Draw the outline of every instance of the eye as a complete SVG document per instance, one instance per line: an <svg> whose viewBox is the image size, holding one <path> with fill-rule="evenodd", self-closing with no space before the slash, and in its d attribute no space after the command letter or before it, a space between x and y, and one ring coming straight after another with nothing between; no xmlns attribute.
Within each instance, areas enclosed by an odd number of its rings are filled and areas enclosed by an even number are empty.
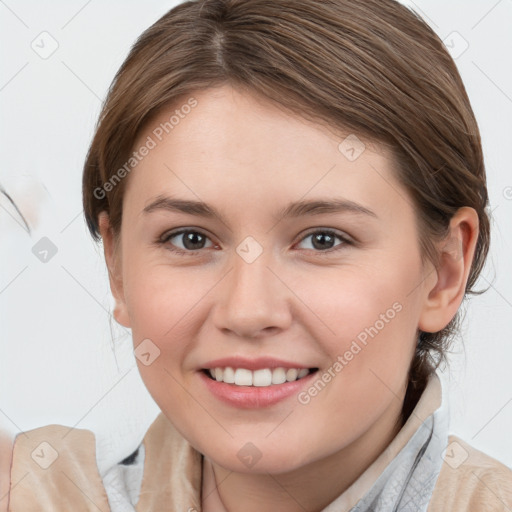
<svg viewBox="0 0 512 512"><path fill-rule="evenodd" d="M301 242L311 238L310 247L305 248L311 248L321 252L329 252L339 250L344 246L348 245L352 245L352 242L346 237L331 230L325 229L317 230L311 232L302 238ZM342 241L335 245L335 239Z"/></svg>
<svg viewBox="0 0 512 512"><path fill-rule="evenodd" d="M183 229L166 233L157 240L158 244L166 245L171 252L190 255L203 249L214 246L209 237L199 231L192 229ZM304 236L299 243L303 243L308 239L312 239L308 246L301 249L313 249L317 252L329 253L339 250L347 245L353 245L353 243L349 238L330 229L318 229ZM336 239L340 240L340 243L335 244ZM207 245L209 241L210 245Z"/></svg>
<svg viewBox="0 0 512 512"><path fill-rule="evenodd" d="M209 240L212 247L213 244L206 235L196 230L188 229L184 229L165 234L159 239L159 243L168 245L170 251L182 254L194 252L206 248L205 243ZM176 242L172 242L170 241L176 238ZM181 248L178 244L181 243Z"/></svg>

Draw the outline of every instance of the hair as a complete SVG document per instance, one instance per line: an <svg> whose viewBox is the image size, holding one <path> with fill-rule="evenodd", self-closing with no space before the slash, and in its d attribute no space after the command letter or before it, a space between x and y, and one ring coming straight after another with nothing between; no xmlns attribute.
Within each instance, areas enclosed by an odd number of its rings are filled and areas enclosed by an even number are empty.
<svg viewBox="0 0 512 512"><path fill-rule="evenodd" d="M450 219L460 207L469 206L477 211L479 222L478 239L464 294L481 294L473 289L485 262L490 243L490 223L485 171L479 130L464 85L453 60L440 39L424 20L413 11L393 0L191 0L177 5L151 26L137 39L115 77L107 94L85 162L83 176L83 202L85 218L93 239L99 242L98 215L103 211L108 212L114 236L119 239L122 216L122 201L127 179L120 179L136 140L151 118L192 92L227 84L260 96L296 115L333 126L388 148L394 160L394 172L414 202L422 259L439 265L439 251L436 244L448 236ZM401 416L402 424L406 420L424 389L429 377L445 358L451 339L460 329L460 310L443 330L433 333L418 331L418 344L409 372L409 379Z"/></svg>

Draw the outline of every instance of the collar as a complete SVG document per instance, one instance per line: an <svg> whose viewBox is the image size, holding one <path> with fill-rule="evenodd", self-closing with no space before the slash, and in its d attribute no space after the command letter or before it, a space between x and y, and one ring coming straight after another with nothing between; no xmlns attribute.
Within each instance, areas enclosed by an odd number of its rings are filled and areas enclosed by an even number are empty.
<svg viewBox="0 0 512 512"><path fill-rule="evenodd" d="M442 389L440 380L437 374L432 374L422 395L403 427L389 445L355 482L321 512L343 512L349 510L353 512L403 512L413 510L417 512L426 511L438 476L442 465L442 453L447 444L449 420L449 414L446 402L442 400Z"/></svg>

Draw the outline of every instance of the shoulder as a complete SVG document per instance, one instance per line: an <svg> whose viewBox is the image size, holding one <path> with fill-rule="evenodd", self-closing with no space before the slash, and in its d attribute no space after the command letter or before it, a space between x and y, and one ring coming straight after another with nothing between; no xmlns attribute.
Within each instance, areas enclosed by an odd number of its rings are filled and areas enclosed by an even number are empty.
<svg viewBox="0 0 512 512"><path fill-rule="evenodd" d="M503 512L512 510L512 470L497 460L478 450L456 436L450 435L443 460L442 467L435 486L428 511L433 512L449 511L454 512L464 511L493 512Z"/></svg>
<svg viewBox="0 0 512 512"><path fill-rule="evenodd" d="M11 481L9 496L10 510L14 512L22 511L51 510L57 511L71 509L85 502L86 496L95 503L97 510L109 511L106 493L96 463L95 435L90 430L73 428L62 425L51 424L17 434L13 443L10 477Z"/></svg>
<svg viewBox="0 0 512 512"><path fill-rule="evenodd" d="M7 512L7 501L10 485L10 472L12 452L12 446L13 440L10 434L0 429L0 512Z"/></svg>

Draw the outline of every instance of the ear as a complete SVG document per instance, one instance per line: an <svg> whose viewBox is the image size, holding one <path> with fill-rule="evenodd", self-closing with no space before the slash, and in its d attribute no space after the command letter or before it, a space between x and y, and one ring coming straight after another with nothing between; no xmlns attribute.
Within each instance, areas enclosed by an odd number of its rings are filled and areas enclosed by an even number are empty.
<svg viewBox="0 0 512 512"><path fill-rule="evenodd" d="M130 328L130 322L124 295L123 282L121 268L121 260L120 249L117 245L117 240L115 239L113 231L110 225L109 216L105 211L99 213L99 229L103 243L105 259L109 275L109 279L111 291L115 300L115 306L113 316L118 323L126 327Z"/></svg>
<svg viewBox="0 0 512 512"><path fill-rule="evenodd" d="M461 207L450 220L449 235L437 246L440 253L440 264L437 270L432 271L433 277L427 280L428 286L425 290L426 294L418 328L425 332L437 332L446 327L456 314L464 297L465 289L473 259L479 232L479 222L477 212L472 207Z"/></svg>

